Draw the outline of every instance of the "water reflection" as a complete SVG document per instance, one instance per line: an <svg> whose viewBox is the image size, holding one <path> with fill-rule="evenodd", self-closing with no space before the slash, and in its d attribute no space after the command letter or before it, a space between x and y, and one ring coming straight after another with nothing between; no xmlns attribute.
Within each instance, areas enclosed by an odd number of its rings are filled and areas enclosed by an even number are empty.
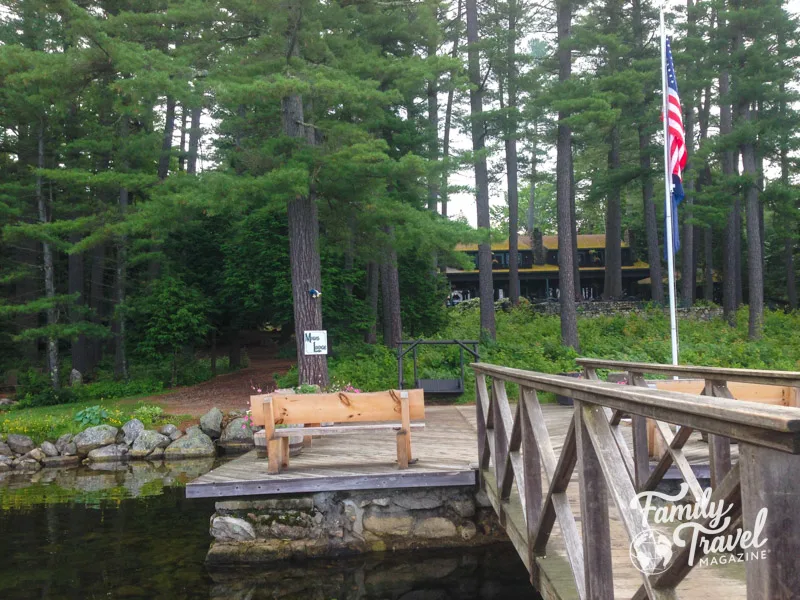
<svg viewBox="0 0 800 600"><path fill-rule="evenodd" d="M214 509L214 500L187 500L178 482L193 478L206 465L183 463L178 464L101 470L78 469L47 473L34 479L4 478L0 485L0 594L2 600L41 599L140 598L237 600L266 598L359 600L400 599L405 600L535 598L522 563L509 545L471 550L371 556L339 560L275 564L269 567L208 572L203 562L211 540L207 528Z"/></svg>
<svg viewBox="0 0 800 600"><path fill-rule="evenodd" d="M478 600L527 598L532 599L537 597L527 580L527 573L510 544L477 549L417 553L385 554L329 561L317 560L297 564L283 563L259 571L211 572L213 583L209 597L214 600L247 600L280 598L287 600L378 600L389 599L412 600Z"/></svg>

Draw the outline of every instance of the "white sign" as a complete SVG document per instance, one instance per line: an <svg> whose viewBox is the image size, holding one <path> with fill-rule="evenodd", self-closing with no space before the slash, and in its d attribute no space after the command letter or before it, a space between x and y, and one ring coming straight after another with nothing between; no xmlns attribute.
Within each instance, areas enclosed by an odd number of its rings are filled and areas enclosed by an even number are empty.
<svg viewBox="0 0 800 600"><path fill-rule="evenodd" d="M327 336L327 331L323 330L319 331L304 331L304 355L327 355L328 351Z"/></svg>

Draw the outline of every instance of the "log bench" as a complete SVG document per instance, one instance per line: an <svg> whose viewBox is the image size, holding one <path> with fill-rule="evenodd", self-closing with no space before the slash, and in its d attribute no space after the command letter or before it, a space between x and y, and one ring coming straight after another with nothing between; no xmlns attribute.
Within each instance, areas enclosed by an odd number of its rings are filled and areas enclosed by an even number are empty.
<svg viewBox="0 0 800 600"><path fill-rule="evenodd" d="M253 426L263 425L268 457L268 472L275 475L289 466L289 437L298 435L309 436L352 434L391 430L396 430L397 458L399 469L405 469L413 462L411 448L411 430L424 427L424 423L411 423L412 419L417 421L424 420L424 392L420 389L353 394L344 392L321 394L264 394L250 397ZM303 425L303 428L281 428L280 425ZM333 423L329 426L321 427L319 423Z"/></svg>

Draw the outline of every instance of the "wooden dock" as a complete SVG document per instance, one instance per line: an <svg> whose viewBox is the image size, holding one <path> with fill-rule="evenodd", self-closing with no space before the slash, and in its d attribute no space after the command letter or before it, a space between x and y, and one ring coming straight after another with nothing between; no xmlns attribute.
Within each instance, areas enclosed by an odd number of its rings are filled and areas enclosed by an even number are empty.
<svg viewBox="0 0 800 600"><path fill-rule="evenodd" d="M268 474L268 460L258 458L254 450L211 471L188 484L186 492L189 498L287 494L366 489L392 489L475 485L476 481L477 448L473 414L475 407L432 406L426 408L425 428L413 433L414 454L418 461L405 470L398 470L395 434L392 430L314 438L313 446L292 459L289 470L275 475Z"/></svg>
<svg viewBox="0 0 800 600"><path fill-rule="evenodd" d="M539 434L546 432L551 449L550 460L530 446L530 434L520 430L518 404L513 402L491 418L492 429L486 432L485 416L473 405L427 407L425 429L414 433L414 456L420 460L405 470L398 470L394 433L390 431L314 438L314 444L292 460L289 470L271 476L267 471L267 462L251 452L221 466L187 484L187 496L225 498L349 490L417 488L422 487L482 485L543 597L549 600L601 598L675 598L674 592L648 594L630 557L630 515L619 509L620 496L608 492L604 506L592 504L580 487L581 462L576 451L574 424L576 409L552 404L541 405ZM744 564L702 565L682 575L676 590L682 599L735 598L756 598L748 592ZM709 477L709 443L703 441L699 430L674 436L671 452L680 457L681 470L671 467L661 480L672 480L674 490L689 470L705 486ZM591 592L579 588L575 567L586 562L587 574L595 551L591 529L587 538L585 528L598 528L592 521L596 510L606 514L604 538L609 547L604 562L609 574L606 584L612 592ZM616 417L611 421L617 444L635 448L634 437L636 426L632 419ZM545 543L546 551L534 551L531 540L537 539L535 518L541 528L547 521L547 510L554 511ZM641 452L636 458L629 456L618 463L626 477L634 478L634 461L640 461ZM527 473L529 458L540 462L537 486ZM538 489L541 505L537 508L520 500ZM732 465L738 463L739 445L733 443L729 450ZM559 384L580 386L593 385L566 378L558 378ZM504 456L498 442L505 436L509 445ZM615 450L607 450L601 462L613 457ZM777 443L791 446L791 434ZM669 392L647 391L665 398L670 398ZM577 468L563 467L571 460L577 461ZM524 472L525 491L517 484ZM628 386L611 386L616 389L634 391ZM650 463L648 471L654 472L655 462ZM491 452L485 444L491 438ZM562 482L553 488L553 480Z"/></svg>
<svg viewBox="0 0 800 600"><path fill-rule="evenodd" d="M403 472L397 468L393 433L381 433L315 438L313 446L292 460L290 470L276 475L267 474L267 460L258 458L254 450L211 471L188 484L186 492L189 498L290 494L343 490L474 485L477 481L477 436L475 405L430 407L426 409L426 428L414 435L415 454L420 460ZM553 550L541 563L552 586L563 600L578 598L559 532L556 528L549 549ZM617 515L611 507L613 553L620 597L630 597L635 590L639 578L628 557L629 547ZM542 406L546 426L551 435L555 453L560 454L574 409L552 404ZM744 571L742 567L731 566L712 571L713 588L733 598L744 597ZM685 451L700 477L707 476L708 447L695 432L685 447ZM579 515L578 477L574 472L567 491L573 511ZM708 599L707 578L696 585L702 593L684 595L699 600ZM624 437L631 443L631 428L623 423ZM546 490L548 482L543 479L542 485ZM735 458L737 451L735 445L732 451Z"/></svg>

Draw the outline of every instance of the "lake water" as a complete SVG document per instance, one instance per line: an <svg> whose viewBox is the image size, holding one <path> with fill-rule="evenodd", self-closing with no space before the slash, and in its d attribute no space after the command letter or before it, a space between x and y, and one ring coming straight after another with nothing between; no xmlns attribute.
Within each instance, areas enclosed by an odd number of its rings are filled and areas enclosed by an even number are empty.
<svg viewBox="0 0 800 600"><path fill-rule="evenodd" d="M227 571L209 571L203 563L210 541L208 522L214 510L214 500L186 500L181 482L186 477L160 467L133 473L130 467L92 474L83 469L38 476L38 481L16 478L0 481L0 600L45 599L127 599L138 598L242 600L275 598L313 600L380 600L509 599L537 597L528 581L528 575L510 544L466 550L364 556L352 559L278 563L268 567Z"/></svg>

